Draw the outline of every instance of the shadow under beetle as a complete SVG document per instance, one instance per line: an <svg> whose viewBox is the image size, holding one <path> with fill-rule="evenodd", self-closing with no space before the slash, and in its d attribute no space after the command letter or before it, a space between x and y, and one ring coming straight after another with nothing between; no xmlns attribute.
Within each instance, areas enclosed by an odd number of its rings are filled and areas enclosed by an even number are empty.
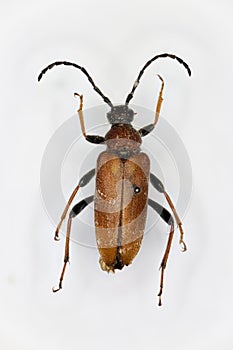
<svg viewBox="0 0 233 350"><path fill-rule="evenodd" d="M64 262L60 278L59 287L52 290L56 292L62 289L62 283L66 267L69 260L69 245L72 220L88 205L94 201L94 216L97 246L100 254L100 265L103 270L108 272L120 269L132 263L140 248L144 232L148 205L153 208L170 227L170 231L164 255L160 266L161 270L159 297L159 305L162 305L161 299L164 281L164 274L174 234L174 219L179 228L182 251L187 250L184 242L182 224L174 206L162 183L154 174L150 173L150 161L146 153L141 152L140 147L143 138L152 132L158 121L163 98L164 81L161 76L157 75L161 81L161 86L156 108L154 122L138 130L132 126L135 112L128 106L145 70L155 59L168 57L176 60L185 67L190 77L191 71L188 65L180 58L172 54L164 53L153 57L142 68L131 90L126 99L125 104L114 106L108 97L106 97L96 85L86 69L74 63L63 61L54 62L41 71L38 80L50 69L59 65L72 66L82 71L86 76L94 89L111 108L107 115L111 127L105 136L93 135L86 135L83 113L83 96L75 93L80 99L78 114L83 135L87 141L96 144L105 144L107 149L98 156L96 169L91 170L83 176L73 191L63 212L55 233L54 240L59 240L59 231L71 204L80 187L85 187L96 175L96 185L95 194L84 199L75 205L69 213L67 225ZM148 186L149 180L155 189L164 195L171 209L173 216L163 207L152 199L148 199Z"/></svg>

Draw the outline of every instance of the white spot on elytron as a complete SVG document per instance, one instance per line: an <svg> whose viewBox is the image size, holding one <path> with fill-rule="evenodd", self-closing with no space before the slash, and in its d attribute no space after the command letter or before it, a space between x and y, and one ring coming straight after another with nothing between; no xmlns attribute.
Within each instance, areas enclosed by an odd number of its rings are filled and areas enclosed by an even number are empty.
<svg viewBox="0 0 233 350"><path fill-rule="evenodd" d="M106 198L106 195L100 191L99 187L97 190L97 191L100 197L102 198Z"/></svg>

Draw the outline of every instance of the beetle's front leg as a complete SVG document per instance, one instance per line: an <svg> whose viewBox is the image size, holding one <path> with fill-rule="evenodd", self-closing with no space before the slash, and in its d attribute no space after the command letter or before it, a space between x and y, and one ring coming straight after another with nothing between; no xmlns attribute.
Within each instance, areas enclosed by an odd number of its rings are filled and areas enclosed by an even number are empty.
<svg viewBox="0 0 233 350"><path fill-rule="evenodd" d="M161 107L163 101L163 97L162 95L164 87L164 82L163 78L159 75L158 76L159 78L162 82L156 107L155 118L153 123L143 127L144 128L139 129L138 131L141 137L143 137L149 134L154 128L158 121L160 113Z"/></svg>
<svg viewBox="0 0 233 350"><path fill-rule="evenodd" d="M69 261L69 249L70 235L72 219L76 217L82 210L94 200L94 196L92 195L79 202L80 203L76 204L70 212L68 221L67 225L66 238L65 248L64 263L59 282L59 287L56 289L53 288L53 292L56 292L62 289L62 282L64 277L65 271L67 264Z"/></svg>
<svg viewBox="0 0 233 350"><path fill-rule="evenodd" d="M83 112L83 95L77 94L79 93L74 93L74 96L78 96L80 99L80 105L78 111L77 109L77 114L78 112L81 127L82 133L86 140L89 142L97 144L102 144L105 142L105 138L103 136L95 135L87 135L86 133L84 121Z"/></svg>
<svg viewBox="0 0 233 350"><path fill-rule="evenodd" d="M87 185L95 175L95 169L92 169L81 178L78 184L73 191L62 214L58 225L56 229L54 238L55 240L59 240L59 231L68 211L69 208L72 202L80 187L83 187Z"/></svg>
<svg viewBox="0 0 233 350"><path fill-rule="evenodd" d="M156 188L160 193L163 193L173 213L177 224L180 232L180 238L179 242L182 248L182 251L186 251L187 249L186 245L183 239L184 234L182 226L182 223L179 217L172 201L170 197L165 190L163 183L153 174L151 172L150 177L150 179L151 183L155 189Z"/></svg>

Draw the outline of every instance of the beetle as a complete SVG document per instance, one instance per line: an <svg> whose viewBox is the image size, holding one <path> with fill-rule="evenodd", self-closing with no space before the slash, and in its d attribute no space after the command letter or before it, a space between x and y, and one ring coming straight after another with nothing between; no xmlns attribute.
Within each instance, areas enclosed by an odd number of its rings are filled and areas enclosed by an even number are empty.
<svg viewBox="0 0 233 350"><path fill-rule="evenodd" d="M129 93L123 105L114 105L108 97L98 88L85 68L75 63L64 61L55 61L42 70L38 77L38 82L46 72L56 66L62 65L76 67L86 76L94 89L111 108L107 113L107 118L111 126L109 132L104 136L86 134L83 111L83 95L77 93L73 94L80 99L80 104L77 112L79 117L82 133L85 139L90 143L106 145L106 149L98 156L96 168L91 170L82 177L73 191L62 214L55 232L54 240L59 240L59 231L71 204L79 189L87 185L95 175L96 181L95 194L83 199L70 210L67 223L64 263L59 282L59 286L53 292L61 290L66 267L69 260L69 246L72 221L84 208L94 201L94 219L97 245L100 256L99 264L103 271L115 272L116 268L120 270L131 263L139 251L144 234L148 205L155 210L166 223L170 226L170 230L166 247L160 267L161 271L160 280L159 299L158 306L162 305L161 299L164 282L164 274L173 238L176 221L180 234L179 242L183 252L187 249L183 238L184 234L181 221L170 197L166 191L162 182L154 174L150 173L150 161L148 155L140 150L142 138L151 133L158 122L163 99L164 79L158 74L161 84L153 123L136 130L132 124L135 112L129 107L129 103L132 99L135 91L146 68L153 62L159 58L164 58L168 57L177 61L186 69L189 76L191 76L191 71L187 63L177 56L169 53L164 53L155 56L148 61L140 71L130 93ZM173 215L167 209L148 197L148 185L149 181L156 190L164 195Z"/></svg>

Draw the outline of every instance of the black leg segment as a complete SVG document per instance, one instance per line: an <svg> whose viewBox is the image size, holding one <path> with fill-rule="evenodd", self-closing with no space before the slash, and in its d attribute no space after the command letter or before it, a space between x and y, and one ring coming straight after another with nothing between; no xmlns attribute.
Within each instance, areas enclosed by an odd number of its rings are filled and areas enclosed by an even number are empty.
<svg viewBox="0 0 233 350"><path fill-rule="evenodd" d="M93 202L94 198L94 195L93 195L91 196L90 196L81 201L74 206L70 212L69 216L72 218L76 217L86 206L92 202Z"/></svg>
<svg viewBox="0 0 233 350"><path fill-rule="evenodd" d="M166 209L158 203L154 201L151 199L148 200L148 205L152 207L160 216L167 224L171 226L173 224L174 226L174 222L173 218L167 209Z"/></svg>
<svg viewBox="0 0 233 350"><path fill-rule="evenodd" d="M88 142L96 144L104 144L105 142L105 138L103 136L95 135L86 135L86 137L85 137Z"/></svg>
<svg viewBox="0 0 233 350"><path fill-rule="evenodd" d="M148 134L154 130L154 124L150 124L148 125L147 125L138 130L139 133L141 137L147 136Z"/></svg>
<svg viewBox="0 0 233 350"><path fill-rule="evenodd" d="M94 177L95 173L95 168L91 170L82 177L79 182L79 186L82 187L86 186L91 180Z"/></svg>
<svg viewBox="0 0 233 350"><path fill-rule="evenodd" d="M150 181L154 188L160 192L160 193L164 193L165 191L163 183L157 178L154 174L150 173Z"/></svg>

